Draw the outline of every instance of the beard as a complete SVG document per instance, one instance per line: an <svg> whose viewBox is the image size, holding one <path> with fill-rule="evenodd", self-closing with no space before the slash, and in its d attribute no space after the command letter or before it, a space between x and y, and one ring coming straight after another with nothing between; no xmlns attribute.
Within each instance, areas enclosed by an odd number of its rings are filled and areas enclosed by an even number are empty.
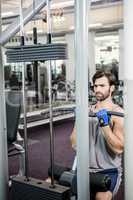
<svg viewBox="0 0 133 200"><path fill-rule="evenodd" d="M110 98L110 89L104 94L100 92L98 92L95 94L97 102L98 101L102 101L106 100L109 96Z"/></svg>

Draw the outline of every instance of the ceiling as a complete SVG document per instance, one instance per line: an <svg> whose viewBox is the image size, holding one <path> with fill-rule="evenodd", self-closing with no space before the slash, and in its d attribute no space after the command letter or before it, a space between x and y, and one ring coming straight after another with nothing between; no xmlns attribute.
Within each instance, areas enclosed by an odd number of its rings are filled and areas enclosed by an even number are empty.
<svg viewBox="0 0 133 200"><path fill-rule="evenodd" d="M73 28L73 17L71 14L66 16L64 14L64 10L68 8L73 7L74 1L75 0L52 0L51 3L51 10L53 17L53 29L56 30L54 31L62 29L61 30L71 29L72 26ZM14 17L19 16L20 14L20 6L21 0L2 0L2 19L3 25L4 25L2 30L5 30L9 24L13 21ZM41 32L45 30L46 28L46 24L42 19L46 18L46 7L44 7L40 12L39 14L35 16L35 19L40 19L42 20L30 21L25 27L26 31L30 32L33 25L36 24L37 28L38 28L38 32ZM33 10L35 7L35 1L37 0L22 0L22 5L23 11L30 6L33 5Z"/></svg>
<svg viewBox="0 0 133 200"><path fill-rule="evenodd" d="M12 15L15 14L13 15L19 14L19 12L20 4L21 0L3 0L1 1L2 3L2 13L3 17ZM61 8L71 5L73 5L74 1L75 0L52 0L51 3L52 8L59 8L63 7ZM35 0L22 0L22 6L23 8L27 8L29 5L33 5L34 8Z"/></svg>
<svg viewBox="0 0 133 200"><path fill-rule="evenodd" d="M121 23L122 19L122 5L121 0L91 0L92 4L90 15L90 24L92 27L99 26L99 29L104 23L104 25ZM52 26L53 32L70 31L74 29L74 0L51 0L52 23ZM14 20L13 16L18 16L20 12L20 5L21 1L22 1L22 4L23 10L27 8L31 5L33 5L33 9L34 9L36 0L6 0L1 0L2 10L2 12L3 30L5 30L11 21L9 21L9 19ZM38 33L45 32L46 32L46 24L43 19L46 17L46 7L43 7L45 8L41 10L40 14L38 14L39 18L37 18L37 14L35 19L40 19L35 21L35 20L30 21L25 27L25 31L28 33L32 32L32 29L35 24L38 29Z"/></svg>
<svg viewBox="0 0 133 200"><path fill-rule="evenodd" d="M34 8L36 0L1 0L2 10L2 15L3 17L7 17L13 15L19 14L19 11L21 2L22 2L22 6L24 9L28 7L30 6L28 5L33 5L33 9ZM74 5L74 1L76 0L51 0L51 8L53 9L57 9L69 7ZM91 3L94 5L99 5L108 3L113 2L118 2L123 0L91 0Z"/></svg>

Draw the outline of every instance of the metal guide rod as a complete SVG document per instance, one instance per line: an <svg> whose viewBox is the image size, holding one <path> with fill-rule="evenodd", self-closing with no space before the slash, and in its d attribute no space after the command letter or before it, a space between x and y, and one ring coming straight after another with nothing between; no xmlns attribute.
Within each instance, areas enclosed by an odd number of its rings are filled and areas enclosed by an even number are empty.
<svg viewBox="0 0 133 200"><path fill-rule="evenodd" d="M51 61L49 61L47 62L48 72L48 78L49 94L49 106L50 120L49 118L50 122L50 157L51 173L51 186L54 187L54 141L53 124L53 116L52 99L52 74L51 69L52 71ZM51 24L50 7L50 0L47 0L47 38L48 36L47 41L49 43L51 43Z"/></svg>
<svg viewBox="0 0 133 200"><path fill-rule="evenodd" d="M133 65L132 67L133 56L132 51L133 53L133 28L132 24L133 14L133 1L129 0L128 1L124 1L124 66L124 102L125 118L124 122L125 128L125 135L124 133L125 139L125 149L124 153L125 159L124 157L125 179L125 200L132 200L133 198L133 191L132 187L133 183L133 178L132 174L133 168L133 161L132 157L133 153L133 111L132 113L133 105Z"/></svg>
<svg viewBox="0 0 133 200"><path fill-rule="evenodd" d="M39 86L38 82L39 80L38 73L38 69L39 65L38 67L38 61L34 61L33 64L34 77L35 87L35 96L36 108L40 107L39 106L38 103L39 105L39 89L38 86L39 88L38 84ZM38 40L37 33L37 27L33 27L33 44L37 44L37 38ZM32 1L33 7L33 12L35 9L35 0ZM35 26L35 22L34 20L34 24Z"/></svg>
<svg viewBox="0 0 133 200"><path fill-rule="evenodd" d="M23 17L23 0L20 0L20 32L21 36L24 36L24 30Z"/></svg>
<svg viewBox="0 0 133 200"><path fill-rule="evenodd" d="M20 0L20 29L21 41L21 45L24 45L24 26L23 13L23 0Z"/></svg>
<svg viewBox="0 0 133 200"><path fill-rule="evenodd" d="M75 58L76 80L76 121L77 143L77 170L78 200L89 200L90 198L89 185L89 142L88 115L88 12L89 8L88 4L88 0L75 0L75 54Z"/></svg>
<svg viewBox="0 0 133 200"><path fill-rule="evenodd" d="M25 157L25 174L27 181L28 179L29 173L29 169L28 154L28 144L27 129L27 109L26 111L27 107L27 103L26 94L25 79L25 63L23 63L22 66L22 92L23 96L22 94L23 98L23 110L24 126L24 141Z"/></svg>
<svg viewBox="0 0 133 200"><path fill-rule="evenodd" d="M32 0L33 12L35 10L36 4L35 0ZM35 21L34 22L35 24Z"/></svg>
<svg viewBox="0 0 133 200"><path fill-rule="evenodd" d="M39 79L38 74L38 69L39 65L38 67L38 61L34 61L33 64L34 77L35 87L35 96L36 108L40 107L39 106L38 103L39 105L39 92L38 83ZM35 27L33 27L33 43L36 44L37 44L37 28Z"/></svg>
<svg viewBox="0 0 133 200"><path fill-rule="evenodd" d="M77 156L75 156L74 161L72 166L72 170L75 171L76 171L77 165Z"/></svg>
<svg viewBox="0 0 133 200"><path fill-rule="evenodd" d="M27 118L26 120L27 114L27 103L26 94L25 79L25 68L26 70L25 62L23 62L22 65L22 95L23 93L22 97L23 95L22 101L23 99L23 110L24 126L24 141L25 157L25 176L28 182L29 177L28 179L29 175L29 169L28 154L28 144L27 129ZM20 29L21 35L21 45L24 45L24 32L23 19L22 4L23 6L22 2L23 3L22 1L24 0L19 0L21 1L20 4L20 17L21 31Z"/></svg>
<svg viewBox="0 0 133 200"><path fill-rule="evenodd" d="M6 120L5 103L4 85L4 69L2 59L2 47L0 44L0 199L3 200L7 200L8 192L8 161L7 144L7 137L6 124ZM1 36L2 28L1 9L1 0L0 2L0 34Z"/></svg>
<svg viewBox="0 0 133 200"><path fill-rule="evenodd" d="M48 68L49 75L48 79L49 91L49 110L50 116L49 120L50 124L50 154L51 170L51 185L55 186L54 185L54 140L53 125L53 115L52 100L52 83L51 76L52 78L51 73L51 65L49 60L48 62L48 66L47 64Z"/></svg>
<svg viewBox="0 0 133 200"><path fill-rule="evenodd" d="M48 39L47 37L48 43L51 43L51 37L52 29L51 24L52 26L51 21L51 15L50 8L51 2L50 1L52 0L47 0L47 35Z"/></svg>

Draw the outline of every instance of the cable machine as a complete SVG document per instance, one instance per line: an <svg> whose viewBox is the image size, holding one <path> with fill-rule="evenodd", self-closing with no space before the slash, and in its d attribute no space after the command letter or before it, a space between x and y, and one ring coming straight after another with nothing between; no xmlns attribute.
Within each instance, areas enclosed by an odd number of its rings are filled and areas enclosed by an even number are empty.
<svg viewBox="0 0 133 200"><path fill-rule="evenodd" d="M25 45L24 30L23 23L22 0L21 0L20 9L21 34L21 46L8 48L6 53L7 57L7 61L11 63L22 62L22 69L23 101L24 124L24 136L25 158L25 176L21 176L13 178L12 180L11 195L14 200L20 200L24 199L29 200L51 200L51 198L58 200L70 200L70 188L59 185L54 183L54 178L53 174L54 174L53 168L54 162L54 146L53 123L53 119L52 98L52 94L51 71L51 60L61 59L67 59L66 48L66 44L51 44L50 15L50 0L47 0L47 34L48 40L47 44L43 45L37 45L39 44L31 45ZM28 148L27 125L26 101L25 82L25 63L26 61L30 62L35 61L47 61L49 72L49 102L50 124L50 159L52 175L51 180L51 184L44 181L32 178L29 175L29 169Z"/></svg>

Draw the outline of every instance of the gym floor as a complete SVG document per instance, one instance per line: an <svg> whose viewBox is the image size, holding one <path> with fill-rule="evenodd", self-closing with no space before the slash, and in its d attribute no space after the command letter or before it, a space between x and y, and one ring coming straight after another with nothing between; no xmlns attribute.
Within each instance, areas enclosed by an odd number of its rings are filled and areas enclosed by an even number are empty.
<svg viewBox="0 0 133 200"><path fill-rule="evenodd" d="M46 179L48 175L47 172L48 167L50 166L49 161L50 163L50 150L49 129L49 125L45 125L39 127L28 129L28 137L29 157L29 175L35 178L42 179ZM67 121L58 123L54 123L55 144L55 163L66 166L71 167L73 163L75 153L71 147L70 140L69 138L73 128L74 122L71 120L67 120ZM17 174L19 166L18 157L19 156L14 156L16 157L10 157L9 160L9 173L10 175ZM23 133L21 130L21 134L23 137Z"/></svg>

